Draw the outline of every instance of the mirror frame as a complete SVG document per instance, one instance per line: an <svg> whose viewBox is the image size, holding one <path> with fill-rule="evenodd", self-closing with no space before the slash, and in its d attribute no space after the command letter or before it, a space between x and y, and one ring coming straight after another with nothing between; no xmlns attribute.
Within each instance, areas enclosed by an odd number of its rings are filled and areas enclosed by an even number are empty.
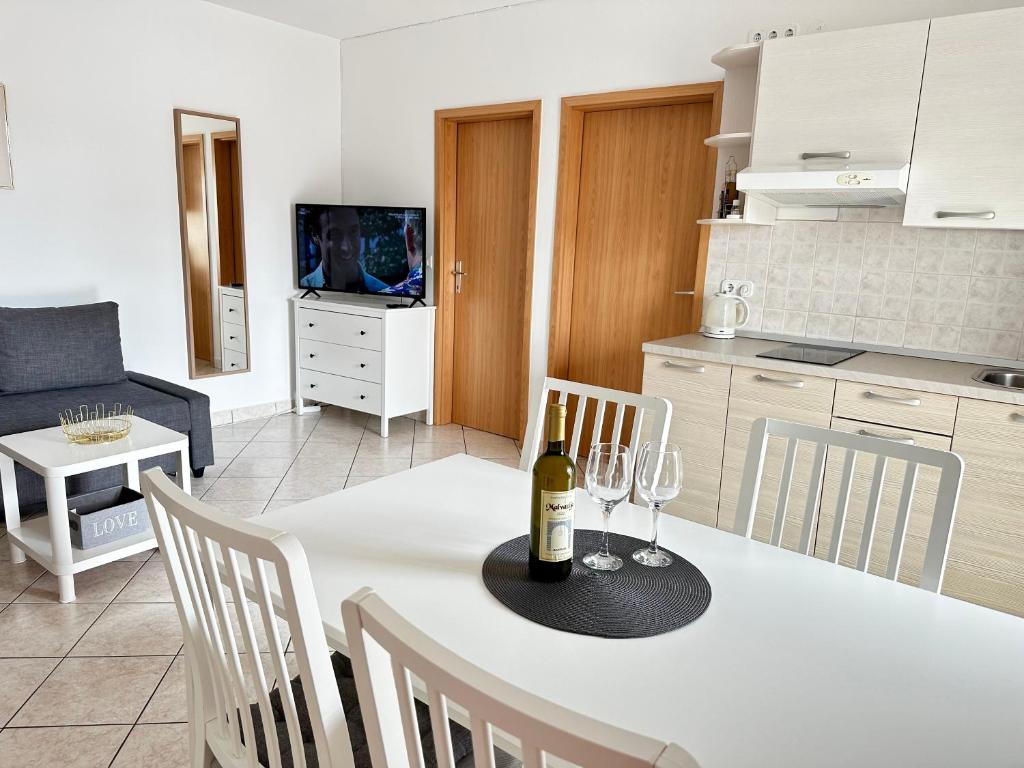
<svg viewBox="0 0 1024 768"><path fill-rule="evenodd" d="M244 218L244 196L242 170L242 143L240 125L240 118L186 109L174 108L173 115L177 184L178 196L179 232L182 260L189 379L201 379L252 372L252 351L249 322L249 303ZM182 115L188 115L234 122L239 159L237 172L240 198L239 205L239 222L242 233L242 269L243 285L246 292L244 303L247 368L235 371L223 370L198 375L195 362L190 275L188 251L188 237L185 212L184 161L183 155L181 119Z"/></svg>

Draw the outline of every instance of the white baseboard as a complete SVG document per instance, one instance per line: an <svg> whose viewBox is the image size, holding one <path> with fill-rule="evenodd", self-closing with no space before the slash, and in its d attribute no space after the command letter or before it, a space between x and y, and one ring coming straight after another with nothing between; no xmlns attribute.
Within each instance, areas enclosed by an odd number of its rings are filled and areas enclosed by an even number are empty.
<svg viewBox="0 0 1024 768"><path fill-rule="evenodd" d="M292 400L281 400L276 402L246 406L241 408L212 412L211 417L212 426L219 426L261 418L266 418L280 414L291 412L293 408Z"/></svg>

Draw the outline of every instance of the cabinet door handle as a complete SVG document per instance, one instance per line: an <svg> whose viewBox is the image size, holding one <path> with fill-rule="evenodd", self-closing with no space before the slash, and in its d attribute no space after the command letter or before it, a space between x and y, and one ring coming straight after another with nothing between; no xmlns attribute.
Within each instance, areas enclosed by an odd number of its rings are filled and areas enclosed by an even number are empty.
<svg viewBox="0 0 1024 768"><path fill-rule="evenodd" d="M318 386L314 383L310 383L312 384L309 384L309 388L315 388Z"/></svg>
<svg viewBox="0 0 1024 768"><path fill-rule="evenodd" d="M802 388L805 386L805 382L801 380L791 379L777 379L765 376L761 374L757 374L754 379L759 382L767 383L794 388Z"/></svg>
<svg viewBox="0 0 1024 768"><path fill-rule="evenodd" d="M313 322L309 322L308 325L308 327L312 328L314 327L314 323Z"/></svg>
<svg viewBox="0 0 1024 768"><path fill-rule="evenodd" d="M888 435L872 432L861 428L857 433L859 435L889 440L910 445L915 445L915 440L912 438L895 435Z"/></svg>
<svg viewBox="0 0 1024 768"><path fill-rule="evenodd" d="M1024 423L1024 414L1016 412L1010 414L1010 419L1015 422Z"/></svg>
<svg viewBox="0 0 1024 768"><path fill-rule="evenodd" d="M308 357L311 359L316 357L315 353L309 353Z"/></svg>
<svg viewBox="0 0 1024 768"><path fill-rule="evenodd" d="M366 364L364 363L360 363L359 366L361 368L365 368L366 366Z"/></svg>
<svg viewBox="0 0 1024 768"><path fill-rule="evenodd" d="M917 398L907 398L876 393L872 391L867 391L863 394L865 398L879 400L907 406L916 407L922 404L921 400Z"/></svg>
<svg viewBox="0 0 1024 768"><path fill-rule="evenodd" d="M366 331L364 330L360 330L359 333L360 336L364 336L366 335Z"/></svg>
<svg viewBox="0 0 1024 768"><path fill-rule="evenodd" d="M237 363L230 363L230 367L235 368L233 367L237 367Z"/></svg>
<svg viewBox="0 0 1024 768"><path fill-rule="evenodd" d="M234 340L237 338L234 336L229 336L229 340Z"/></svg>
<svg viewBox="0 0 1024 768"><path fill-rule="evenodd" d="M663 362L663 367L678 369L700 374L705 372L705 366L701 365L693 365L673 362L667 360Z"/></svg>
<svg viewBox="0 0 1024 768"><path fill-rule="evenodd" d="M991 220L996 217L995 211L936 211L935 217L940 219L951 218L965 218Z"/></svg>
<svg viewBox="0 0 1024 768"><path fill-rule="evenodd" d="M228 308L228 312L230 313L235 311L235 309L233 308Z"/></svg>
<svg viewBox="0 0 1024 768"><path fill-rule="evenodd" d="M360 400L364 400L366 399L366 395L360 395L359 398Z"/></svg>
<svg viewBox="0 0 1024 768"><path fill-rule="evenodd" d="M801 154L801 159L804 160L828 158L829 159L848 159L852 156L850 151L833 151L829 152L806 152Z"/></svg>

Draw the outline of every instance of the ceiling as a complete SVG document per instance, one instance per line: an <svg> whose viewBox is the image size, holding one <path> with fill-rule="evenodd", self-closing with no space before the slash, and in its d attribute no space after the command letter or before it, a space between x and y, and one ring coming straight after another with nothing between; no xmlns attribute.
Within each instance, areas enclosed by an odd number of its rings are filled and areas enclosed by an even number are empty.
<svg viewBox="0 0 1024 768"><path fill-rule="evenodd" d="M423 23L537 0L291 0L284 2L277 0L207 0L213 3L340 39L354 37L405 26Z"/></svg>

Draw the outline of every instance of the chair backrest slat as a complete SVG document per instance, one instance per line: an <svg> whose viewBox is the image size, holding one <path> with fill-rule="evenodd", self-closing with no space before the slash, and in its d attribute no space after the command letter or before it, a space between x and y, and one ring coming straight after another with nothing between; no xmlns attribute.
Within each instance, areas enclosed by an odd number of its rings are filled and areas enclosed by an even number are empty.
<svg viewBox="0 0 1024 768"><path fill-rule="evenodd" d="M635 452L639 448L644 425L649 423L648 440L660 442L667 442L671 416L671 404L666 399L613 390L549 377L545 381L537 403L530 410L531 415L524 437L520 468L527 471L539 455L545 431L546 407L553 393L557 393L557 402L566 404L571 394L578 398L570 445L570 455L575 459L585 459L593 443L600 442L604 425L606 406L610 403L616 405L610 440L627 445ZM586 415L586 405L591 399L597 403L588 446L583 444L583 432ZM624 435L627 406L633 409L633 418L628 435Z"/></svg>
<svg viewBox="0 0 1024 768"><path fill-rule="evenodd" d="M290 763L297 768L308 768L302 734L303 722L310 726L321 768L352 768L352 753L345 719L304 552L291 535L222 514L182 492L157 468L143 474L142 485L185 637L185 652L191 690L190 725L198 745L225 768L279 768L285 762L270 694L276 684L281 693L281 705L290 745ZM300 722L285 652L288 642L277 622L286 622L291 638L289 653L299 670L307 720ZM261 648L260 636L266 638L266 649ZM265 763L260 763L259 750L263 749Z"/></svg>
<svg viewBox="0 0 1024 768"><path fill-rule="evenodd" d="M858 434L771 419L761 418L752 424L740 490L734 532L751 538L771 437L785 439L787 443L769 543L781 546L789 495L792 491L798 444L804 441L815 446L798 550L806 555L812 553L827 457L835 453L842 458L842 467L836 500L835 515L827 556L828 561L838 564L848 521L858 457L863 454L875 457L855 567L863 572L868 570L881 511L889 464L894 460L906 463L885 574L888 579L898 579L919 466L936 468L940 474L920 582L921 588L940 591L960 489L963 467L963 460L952 452L920 447L909 441Z"/></svg>
<svg viewBox="0 0 1024 768"><path fill-rule="evenodd" d="M404 740L409 763L412 768L424 768L425 764L423 751L418 728L418 722L415 707L412 686L409 671L400 665L392 663L392 672L398 700Z"/></svg>
<svg viewBox="0 0 1024 768"><path fill-rule="evenodd" d="M342 614L373 765L386 765L385 740L399 739L398 733L384 735L381 723L395 721L392 705L382 704L383 698L374 695L375 686L387 683L374 677L383 673L378 663L371 669L366 647L369 643L388 654L392 670L400 668L422 683L429 706L439 766L452 768L448 714L449 703L468 716L474 745L476 768L492 768L492 728L519 745L524 766L544 767L548 756L580 766L615 766L619 768L651 768L670 765L674 768L697 768L697 764L681 747L670 745L578 714L520 689L462 659L407 622L370 589L364 588L341 603ZM667 754L672 760L658 762Z"/></svg>

